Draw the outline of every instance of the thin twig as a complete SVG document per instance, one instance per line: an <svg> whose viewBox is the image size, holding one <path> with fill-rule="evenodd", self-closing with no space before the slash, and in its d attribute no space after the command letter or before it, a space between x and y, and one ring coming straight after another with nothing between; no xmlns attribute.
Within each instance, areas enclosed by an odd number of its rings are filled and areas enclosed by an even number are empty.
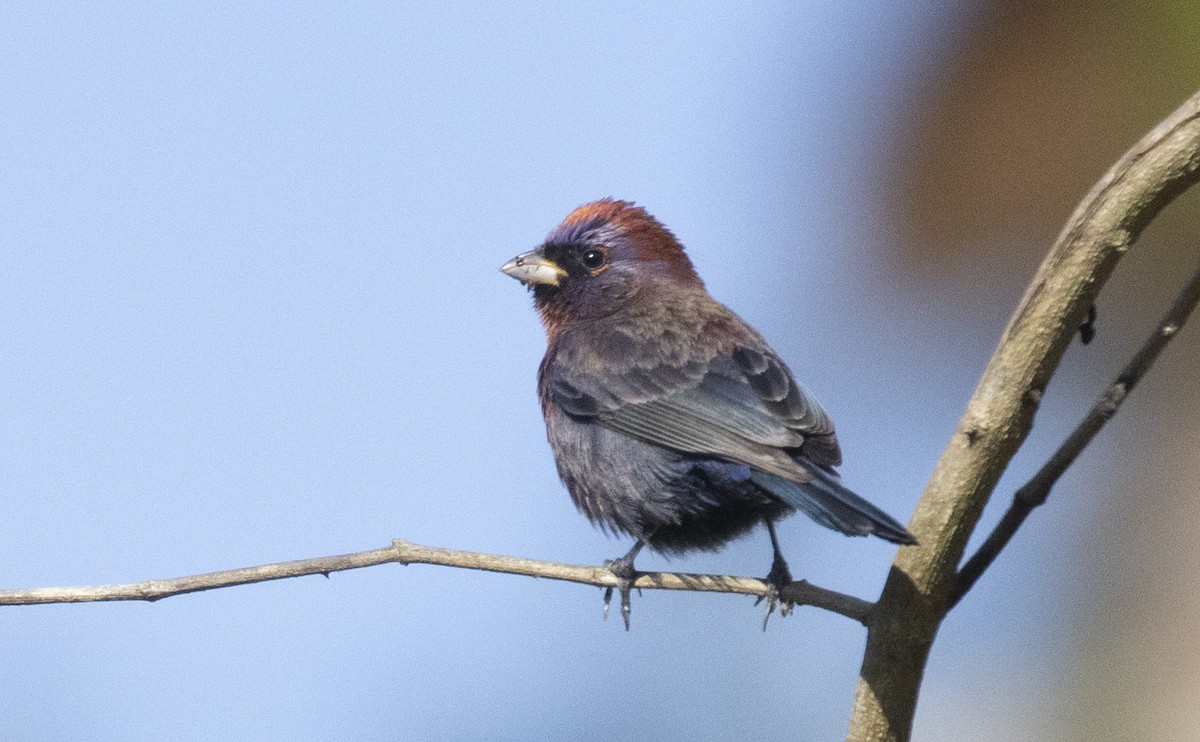
<svg viewBox="0 0 1200 742"><path fill-rule="evenodd" d="M292 561L165 579L126 584L0 590L0 605L20 605L112 601L154 601L181 594L307 575L323 574L390 563L439 565L560 580L602 587L618 587L619 579L606 567L581 566L420 545L396 539L389 547L343 555ZM731 593L763 597L768 594L769 584L758 578L717 575L661 572L639 572L633 586L638 589L652 589ZM780 591L782 599L788 604L818 607L853 619L865 625L873 604L855 597L822 588L801 580L789 584Z"/></svg>
<svg viewBox="0 0 1200 742"><path fill-rule="evenodd" d="M1036 474L1014 494L1013 501L999 523L978 550L961 568L949 604L952 608L972 587L1005 547L1033 509L1045 503L1053 486L1118 409L1167 345L1178 333L1200 300L1200 268L1198 268L1153 332L1080 423Z"/></svg>

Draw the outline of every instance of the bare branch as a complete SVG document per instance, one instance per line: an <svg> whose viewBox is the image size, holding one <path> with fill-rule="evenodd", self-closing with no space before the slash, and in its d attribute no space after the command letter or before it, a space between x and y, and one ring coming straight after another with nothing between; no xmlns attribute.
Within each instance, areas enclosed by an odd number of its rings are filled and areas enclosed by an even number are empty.
<svg viewBox="0 0 1200 742"><path fill-rule="evenodd" d="M1149 338L1105 391L1081 422L1037 473L1014 494L1013 502L991 534L961 569L949 600L950 609L958 603L1005 547L1031 512L1046 501L1053 486L1091 441L1114 415L1172 338L1176 336L1200 300L1200 268L1198 268Z"/></svg>
<svg viewBox="0 0 1200 742"><path fill-rule="evenodd" d="M359 568L400 561L395 546L343 555L275 563L166 579L151 580L135 583L71 587L55 587L0 590L0 605L26 605L56 603L123 601L156 601L166 597L227 587L308 575L328 575L333 572Z"/></svg>
<svg viewBox="0 0 1200 742"><path fill-rule="evenodd" d="M931 646L949 607L965 545L999 477L1027 435L1043 393L1066 348L1117 263L1161 209L1200 178L1200 92L1147 134L1109 170L1078 206L1022 298L931 477L908 527L921 544L900 549L885 588L868 621L868 639L847 740L858 742L908 739L921 681Z"/></svg>
<svg viewBox="0 0 1200 742"><path fill-rule="evenodd" d="M19 605L136 600L151 601L182 594L293 577L322 574L385 564L429 564L553 579L603 587L618 587L618 578L606 567L579 566L513 557L425 546L395 539L390 547L342 555L276 563L175 578L125 584L0 590L0 605ZM758 578L686 573L639 573L634 588L742 594L765 598L770 587ZM787 603L822 608L853 619L865 625L873 604L855 597L822 588L801 580L789 584L781 590L781 598Z"/></svg>

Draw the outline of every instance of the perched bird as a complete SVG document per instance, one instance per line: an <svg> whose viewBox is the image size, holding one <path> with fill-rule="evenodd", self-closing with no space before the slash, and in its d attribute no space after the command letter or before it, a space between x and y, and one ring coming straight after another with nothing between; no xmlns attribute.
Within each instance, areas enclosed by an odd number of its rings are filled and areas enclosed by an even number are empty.
<svg viewBox="0 0 1200 742"><path fill-rule="evenodd" d="M915 544L913 536L896 520L843 486L834 469L842 460L832 422L813 396L794 380L786 365L750 325L710 296L676 236L642 208L625 201L603 199L577 208L534 250L511 259L500 270L530 287L549 342L539 372L539 396L558 472L577 507L594 523L611 533L632 535L637 541L627 555L606 563L621 579L622 612L628 629L634 558L645 545L666 554L716 549L762 522L767 526L775 555L767 580L773 586L768 617L780 588L792 580L772 523L798 509L824 526L851 535L873 534L898 544Z"/></svg>

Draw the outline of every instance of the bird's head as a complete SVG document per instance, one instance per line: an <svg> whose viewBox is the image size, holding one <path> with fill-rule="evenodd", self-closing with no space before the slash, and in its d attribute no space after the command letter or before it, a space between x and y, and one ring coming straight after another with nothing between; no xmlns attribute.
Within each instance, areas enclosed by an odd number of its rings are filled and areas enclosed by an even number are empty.
<svg viewBox="0 0 1200 742"><path fill-rule="evenodd" d="M616 312L638 296L654 296L651 292L704 287L680 243L670 231L642 208L625 201L603 199L579 207L551 232L540 247L512 259L501 268L502 272L526 284L534 292L535 304L548 330L554 332L575 321L596 319Z"/></svg>

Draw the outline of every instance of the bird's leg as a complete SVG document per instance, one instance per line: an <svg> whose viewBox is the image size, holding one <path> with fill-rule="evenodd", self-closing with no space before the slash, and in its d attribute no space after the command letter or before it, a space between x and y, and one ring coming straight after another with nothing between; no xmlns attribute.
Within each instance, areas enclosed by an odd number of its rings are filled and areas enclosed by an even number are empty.
<svg viewBox="0 0 1200 742"><path fill-rule="evenodd" d="M635 558L646 544L639 538L630 551L620 558L605 561L605 565L619 580L618 588L621 599L621 611L627 632L630 626L631 604L631 590L637 575L634 565ZM606 620L613 592L612 586L605 589L604 600L604 615Z"/></svg>
<svg viewBox="0 0 1200 742"><path fill-rule="evenodd" d="M793 605L780 599L781 590L787 585L793 581L789 568L782 554L773 522L770 518L766 518L765 523L771 540L773 551L773 560L771 568L764 581L768 583L767 595L759 598L756 604L760 602L765 598L767 602L767 610L764 618L763 629L765 631L770 616L779 604L781 616L787 616L791 613Z"/></svg>

